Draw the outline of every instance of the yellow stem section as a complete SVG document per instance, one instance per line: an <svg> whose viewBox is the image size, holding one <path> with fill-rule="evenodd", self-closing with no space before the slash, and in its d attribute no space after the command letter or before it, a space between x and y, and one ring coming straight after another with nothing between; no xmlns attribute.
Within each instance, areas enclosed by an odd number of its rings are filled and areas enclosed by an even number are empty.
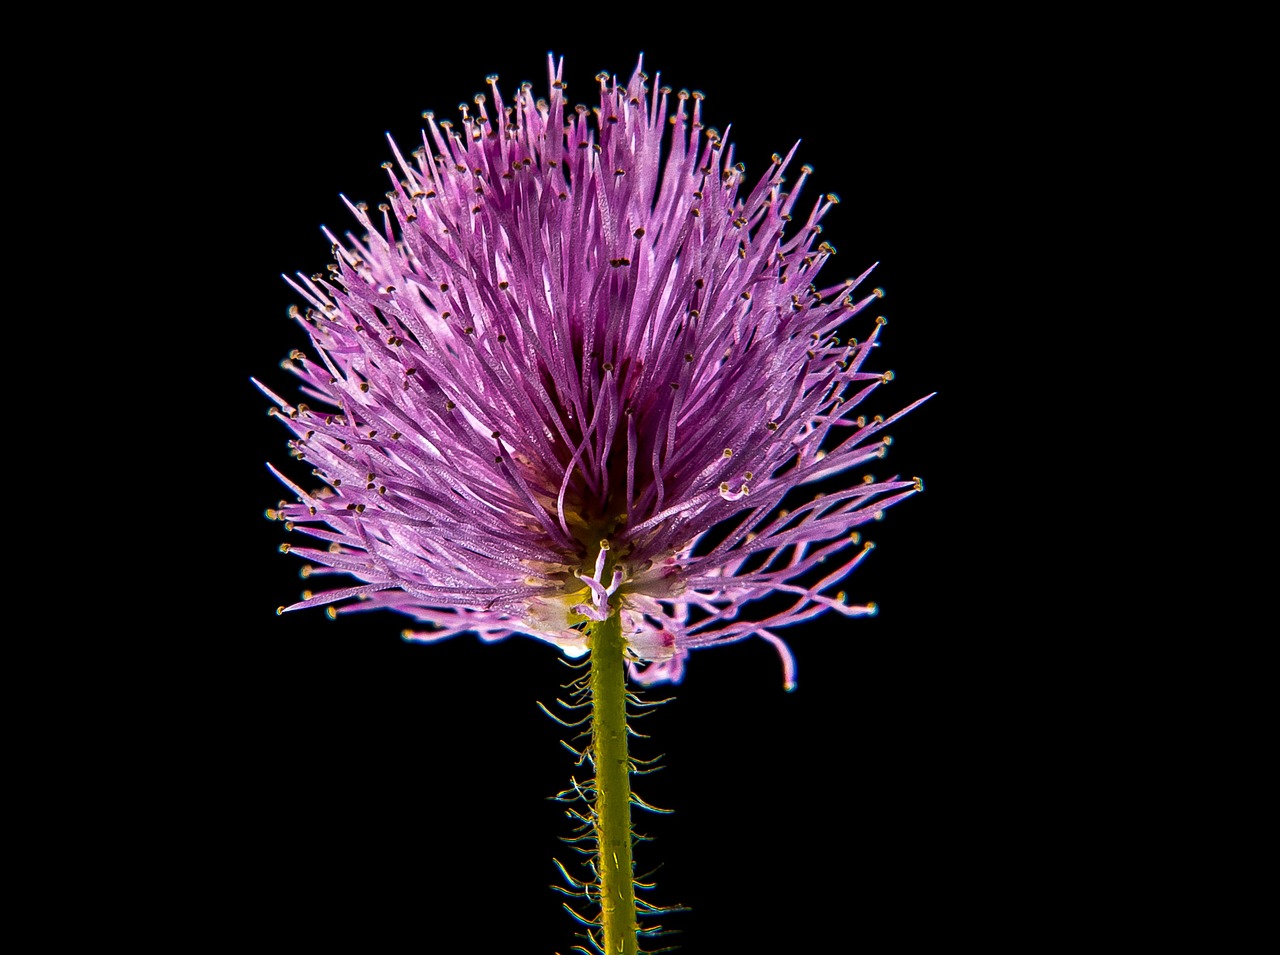
<svg viewBox="0 0 1280 955"><path fill-rule="evenodd" d="M592 744L596 773L595 819L604 949L610 955L638 955L637 924L632 853L630 765L627 746L625 664L620 615L615 610L606 620L595 625L591 634L590 683L592 702Z"/></svg>

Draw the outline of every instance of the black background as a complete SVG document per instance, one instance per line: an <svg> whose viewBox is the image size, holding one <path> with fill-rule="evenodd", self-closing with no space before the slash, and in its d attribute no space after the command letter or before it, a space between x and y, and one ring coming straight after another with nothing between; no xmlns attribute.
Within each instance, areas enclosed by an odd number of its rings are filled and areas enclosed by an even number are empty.
<svg viewBox="0 0 1280 955"><path fill-rule="evenodd" d="M802 950L878 937L902 947L958 936L990 940L1004 930L1011 898L1023 913L1037 905L1021 830L1044 831L1031 806L1049 779L1027 767L1039 739L1017 716L1051 664L1019 648L1023 618L1003 576L1017 555L997 554L1003 493L987 452L1007 435L987 387L1000 362L987 345L988 321L1007 308L989 183L1011 160L991 136L1003 93L992 68L942 44L882 46L870 27L809 25L790 42L759 26L750 38L690 30L608 33L588 43L510 22L501 39L445 40L427 25L373 35L337 22L321 38L279 30L218 30L217 54L178 59L151 78L172 85L174 98L147 118L167 144L155 163L166 184L150 238L173 254L174 307L162 336L171 361L154 370L171 424L157 453L166 489L156 559L181 582L146 614L150 680L137 731L145 760L162 781L139 798L142 825L165 832L155 863L192 887L176 905L192 934L294 946L345 938L362 951L408 933L426 950L568 952L575 927L550 888L570 824L552 797L574 772L558 726L539 712L572 676L551 647L527 638L487 646L471 636L428 647L403 643L396 615L275 614L300 593L299 560L276 552L286 535L262 513L285 494L264 465L288 463L285 435L249 376L287 394L293 382L277 363L305 340L285 311L297 299L279 273L319 271L331 258L320 224L343 232L351 223L338 194L376 204L385 190L386 133L411 150L424 108L448 117L496 72L505 92L527 79L545 93L547 50L565 56L569 102L590 102L599 69L628 76L639 53L668 86L703 90L706 123L726 128L751 180L799 138L798 162L814 165L807 201L833 190L844 200L823 222L839 253L823 274L833 281L880 262L873 281L887 291L878 365L897 374L865 411L886 414L930 391L938 395L896 426L884 473L922 476L928 490L895 507L868 534L879 546L846 585L851 601L877 601L877 618L818 621L785 633L798 659L798 690L784 693L777 654L761 640L693 654L683 684L650 694L675 698L643 723L637 756L665 755L666 770L639 780L637 792L672 815L639 817L638 869L660 867L653 902L691 907L664 920L685 952Z"/></svg>

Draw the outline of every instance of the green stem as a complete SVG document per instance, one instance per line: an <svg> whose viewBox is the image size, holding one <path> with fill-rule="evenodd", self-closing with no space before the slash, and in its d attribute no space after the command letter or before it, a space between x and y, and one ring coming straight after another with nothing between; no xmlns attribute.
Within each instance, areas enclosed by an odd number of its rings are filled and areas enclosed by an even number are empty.
<svg viewBox="0 0 1280 955"><path fill-rule="evenodd" d="M596 624L591 634L590 683L592 702L592 744L596 773L595 823L604 949L610 955L638 955L637 924L632 854L630 766L627 746L625 664L620 615L615 611L604 621Z"/></svg>

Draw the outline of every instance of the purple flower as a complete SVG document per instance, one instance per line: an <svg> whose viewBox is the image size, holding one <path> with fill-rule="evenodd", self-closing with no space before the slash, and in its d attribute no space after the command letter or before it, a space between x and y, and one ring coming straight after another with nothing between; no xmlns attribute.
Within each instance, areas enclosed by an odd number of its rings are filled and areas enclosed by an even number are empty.
<svg viewBox="0 0 1280 955"><path fill-rule="evenodd" d="M284 365L301 379L305 402L290 403L262 386L292 433L291 448L324 484L310 491L276 470L297 499L267 513L316 543L285 548L309 561L303 575L349 574L354 584L313 594L281 611L326 605L330 614L385 608L406 613L428 626L405 637L430 641L472 630L488 641L528 633L577 656L587 650L586 623L620 607L634 677L644 682L681 679L688 651L758 636L777 646L792 686L792 655L775 631L832 610L851 617L875 612L831 591L869 552L854 529L921 488L918 479L832 484L828 479L885 456L885 427L920 401L887 419L858 416L858 405L893 375L864 369L884 320L870 321L860 341L835 337L880 291L854 294L866 276L822 286L817 277L835 249L816 240L834 194L792 218L808 169L784 185L794 149L752 183L717 130L702 125L701 94L651 87L639 65L625 85L601 73L597 108L565 110L562 63L549 58L550 98L536 101L525 83L508 105L495 84L457 124L432 118L410 162L392 142L387 199L373 216L363 204L350 206L365 235L336 239L329 274L288 280L308 304L291 312L311 336L312 352L295 352Z"/></svg>

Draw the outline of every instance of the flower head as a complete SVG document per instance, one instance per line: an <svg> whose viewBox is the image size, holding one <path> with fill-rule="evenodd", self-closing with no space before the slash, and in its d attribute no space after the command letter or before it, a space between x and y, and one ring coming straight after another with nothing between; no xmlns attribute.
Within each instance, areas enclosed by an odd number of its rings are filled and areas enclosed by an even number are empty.
<svg viewBox="0 0 1280 955"><path fill-rule="evenodd" d="M489 640L528 633L575 655L588 649L584 624L620 611L633 676L644 682L681 679L688 651L759 635L780 649L790 686L793 660L775 630L832 610L850 617L875 612L830 592L868 552L854 529L921 488L918 479L858 482L805 499L796 490L884 457L884 428L912 406L887 419L858 416L858 404L893 375L865 369L883 321L868 322L864 338L840 340L836 333L881 293L858 291L865 277L823 286L817 278L835 249L818 239L819 221L839 199L829 194L802 214L795 207L809 167L783 188L794 149L753 182L719 133L703 125L701 95L652 85L639 65L626 83L601 73L597 107L566 109L562 63L549 58L550 96L536 101L525 83L508 105L493 78L458 124L427 118L422 146L406 158L392 141L387 200L376 211L348 203L364 234L332 239L336 259L324 274L288 279L307 304L292 311L311 339L312 352L295 351L285 366L301 380L305 402L290 403L262 386L292 434L291 448L324 484L310 491L276 470L297 499L267 512L316 542L289 548L309 561L304 575L349 574L353 584L313 594L281 611L327 605L330 614L384 608L408 614L426 626L405 636L430 641L469 631Z"/></svg>

